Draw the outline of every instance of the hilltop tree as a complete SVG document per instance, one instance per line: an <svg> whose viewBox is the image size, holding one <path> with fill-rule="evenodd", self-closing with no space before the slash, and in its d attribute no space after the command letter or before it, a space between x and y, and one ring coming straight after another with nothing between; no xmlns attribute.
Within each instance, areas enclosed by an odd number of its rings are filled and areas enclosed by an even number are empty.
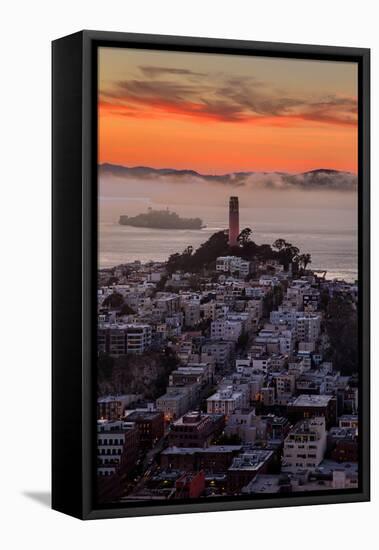
<svg viewBox="0 0 379 550"><path fill-rule="evenodd" d="M312 254L306 253L304 254L299 255L298 260L299 265L302 266L303 269L306 270L307 266L312 262L311 255Z"/></svg>
<svg viewBox="0 0 379 550"><path fill-rule="evenodd" d="M243 246L245 246L251 239L252 231L251 229L247 227L248 228L244 228L240 233L237 238L237 241Z"/></svg>
<svg viewBox="0 0 379 550"><path fill-rule="evenodd" d="M228 241L227 232L223 231L219 231L211 235L211 237L205 242L194 252L191 246L186 248L182 254L172 254L169 258L166 267L168 272L172 273L179 270L184 271L189 271L194 272L199 271L213 263L217 257L227 254L228 248Z"/></svg>
<svg viewBox="0 0 379 550"><path fill-rule="evenodd" d="M277 250L280 251L288 244L284 239L280 238L281 239L277 239L273 244L272 247Z"/></svg>
<svg viewBox="0 0 379 550"><path fill-rule="evenodd" d="M274 249L278 250L278 254L279 260L287 271L289 267L292 263L298 263L299 252L300 252L299 248L286 241L283 239L277 239L272 246Z"/></svg>
<svg viewBox="0 0 379 550"><path fill-rule="evenodd" d="M213 268L217 257L231 255L239 256L245 260L250 261L257 259L265 261L277 259L287 271L291 263L296 271L297 269L300 249L283 239L277 239L272 246L265 244L259 245L251 239L252 231L248 226L240 232L238 239L240 246L234 247L230 247L228 243L228 232L225 230L219 231L211 235L207 241L200 245L195 251L192 246L188 246L181 254L177 253L171 255L168 260L166 266L168 274L172 274L176 271L181 271L194 273ZM310 256L305 255L305 260L307 266L310 262Z"/></svg>

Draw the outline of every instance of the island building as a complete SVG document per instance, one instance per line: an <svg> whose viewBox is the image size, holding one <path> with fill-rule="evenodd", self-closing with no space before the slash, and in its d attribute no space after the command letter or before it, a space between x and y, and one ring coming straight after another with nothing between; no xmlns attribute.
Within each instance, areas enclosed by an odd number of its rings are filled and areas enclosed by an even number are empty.
<svg viewBox="0 0 379 550"><path fill-rule="evenodd" d="M239 204L238 197L232 196L229 201L229 246L238 246L238 240L237 240L239 233Z"/></svg>

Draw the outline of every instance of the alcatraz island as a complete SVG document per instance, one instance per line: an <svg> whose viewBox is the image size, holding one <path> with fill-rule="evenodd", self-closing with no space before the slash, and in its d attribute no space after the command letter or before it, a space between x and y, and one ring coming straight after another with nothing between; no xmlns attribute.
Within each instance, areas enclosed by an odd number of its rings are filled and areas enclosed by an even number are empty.
<svg viewBox="0 0 379 550"><path fill-rule="evenodd" d="M200 218L182 218L175 212L170 211L168 208L164 210L155 210L150 207L147 213L142 213L132 217L125 215L121 215L119 219L119 224L137 227L142 227L160 229L200 229L204 227L203 222Z"/></svg>

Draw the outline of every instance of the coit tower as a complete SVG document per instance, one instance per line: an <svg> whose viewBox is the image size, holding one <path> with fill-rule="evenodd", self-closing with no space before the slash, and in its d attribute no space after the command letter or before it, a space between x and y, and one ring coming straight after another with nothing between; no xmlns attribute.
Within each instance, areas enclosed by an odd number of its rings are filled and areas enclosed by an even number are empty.
<svg viewBox="0 0 379 550"><path fill-rule="evenodd" d="M239 202L237 196L232 196L229 200L229 246L238 246L238 240L237 240L239 233Z"/></svg>

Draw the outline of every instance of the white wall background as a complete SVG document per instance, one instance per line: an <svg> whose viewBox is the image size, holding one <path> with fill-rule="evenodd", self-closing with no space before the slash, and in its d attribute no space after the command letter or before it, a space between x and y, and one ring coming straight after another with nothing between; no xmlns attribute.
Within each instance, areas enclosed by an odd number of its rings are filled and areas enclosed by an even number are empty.
<svg viewBox="0 0 379 550"><path fill-rule="evenodd" d="M58 2L43 0L3 2L1 13L0 116L1 147L0 198L1 248L0 340L1 386L1 427L0 540L5 548L110 548L116 545L121 548L235 548L239 547L309 549L331 548L360 549L364 540L371 549L376 538L379 506L377 497L378 439L376 432L378 411L376 361L373 360L373 503L329 506L113 520L84 523L52 511L40 501L47 501L50 481L50 82L50 40L84 28L106 30L367 47L372 47L373 148L373 314L378 312L378 291L375 287L378 262L375 247L378 230L378 162L375 156L378 146L377 101L378 89L378 35L376 2L369 0L319 0L313 3L302 0L229 1L131 0L66 0ZM378 324L373 318L373 359L378 352L375 336Z"/></svg>

